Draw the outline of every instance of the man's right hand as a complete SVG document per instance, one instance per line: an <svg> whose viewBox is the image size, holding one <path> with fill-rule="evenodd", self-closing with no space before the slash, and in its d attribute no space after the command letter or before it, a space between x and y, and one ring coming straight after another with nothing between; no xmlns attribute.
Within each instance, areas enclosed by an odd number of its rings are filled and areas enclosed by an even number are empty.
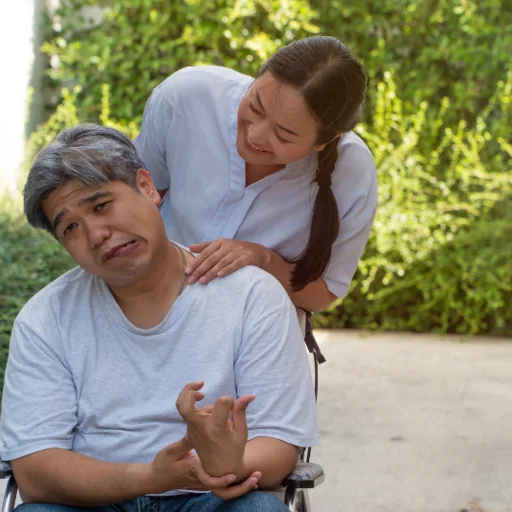
<svg viewBox="0 0 512 512"><path fill-rule="evenodd" d="M252 490L257 488L257 482L262 474L258 472L253 473L244 481L234 486L230 486L236 479L236 475L230 474L219 477L213 477L205 471L198 457L192 454L192 446L188 438L184 437L178 441L162 449L148 466L148 486L151 490L150 494L160 494L172 489L201 490L209 490L224 499L232 499L243 495Z"/></svg>

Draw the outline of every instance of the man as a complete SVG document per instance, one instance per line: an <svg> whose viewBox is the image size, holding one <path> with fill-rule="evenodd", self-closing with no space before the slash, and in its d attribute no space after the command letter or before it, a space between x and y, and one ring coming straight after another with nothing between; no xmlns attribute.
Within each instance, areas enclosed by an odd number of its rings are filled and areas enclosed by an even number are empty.
<svg viewBox="0 0 512 512"><path fill-rule="evenodd" d="M10 462L23 498L30 511L113 506L118 510L209 511L287 510L273 495L253 490L275 488L294 467L298 448L317 444L315 398L296 312L279 282L258 268L249 267L206 286L185 286L185 270L194 256L167 239L158 208L160 197L129 139L113 129L84 124L65 131L38 156L29 174L24 193L25 213L29 222L52 233L79 265L53 282L27 302L14 323L3 396L0 453L2 460Z"/></svg>

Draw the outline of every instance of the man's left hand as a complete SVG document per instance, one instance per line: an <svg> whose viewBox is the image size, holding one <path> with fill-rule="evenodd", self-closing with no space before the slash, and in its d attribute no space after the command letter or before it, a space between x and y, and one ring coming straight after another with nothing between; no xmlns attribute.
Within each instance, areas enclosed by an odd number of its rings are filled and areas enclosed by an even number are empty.
<svg viewBox="0 0 512 512"><path fill-rule="evenodd" d="M199 253L193 262L187 267L186 272L188 275L188 283L192 284L198 281L202 284L206 284L218 277L224 277L247 265L253 265L262 268L269 255L270 250L263 246L255 243L237 240L219 238L211 242L207 242L191 245L190 250L195 253Z"/></svg>
<svg viewBox="0 0 512 512"><path fill-rule="evenodd" d="M235 400L230 396L223 396L218 399L215 404L196 409L195 403L203 399L204 395L200 390L204 384L201 380L195 383L187 384L178 397L176 404L177 409L187 425L187 436L198 455L205 470L212 476L218 476L233 473L240 475L244 473L243 468L244 454L248 436L248 430L246 422L246 410L248 406L254 399L254 395L246 395Z"/></svg>

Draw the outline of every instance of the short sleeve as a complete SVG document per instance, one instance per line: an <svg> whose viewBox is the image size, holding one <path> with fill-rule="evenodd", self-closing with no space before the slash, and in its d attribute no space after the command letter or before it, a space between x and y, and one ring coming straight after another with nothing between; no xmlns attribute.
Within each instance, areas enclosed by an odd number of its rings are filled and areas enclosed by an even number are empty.
<svg viewBox="0 0 512 512"><path fill-rule="evenodd" d="M354 142L341 149L335 173L332 186L340 211L340 229L339 234L333 246L330 263L324 275L324 279L330 291L338 297L343 297L348 290L369 237L376 213L377 205L377 174L375 164L372 156L368 149L360 139L356 139Z"/></svg>
<svg viewBox="0 0 512 512"><path fill-rule="evenodd" d="M168 84L164 83L154 89L146 105L144 110L141 128L139 133L133 142L140 158L142 159L151 177L156 188L160 190L168 189L170 185L170 179L166 161L166 151L167 137L172 120L172 108L171 103L166 95L169 88Z"/></svg>
<svg viewBox="0 0 512 512"><path fill-rule="evenodd" d="M10 461L45 449L54 448L71 449L73 442L73 431L77 422L77 410L76 389L71 375L58 348L60 345L56 326L52 325L48 318L43 319L39 313L28 314L23 309L13 325L2 402L2 411L0 427L0 456L2 461Z"/></svg>
<svg viewBox="0 0 512 512"><path fill-rule="evenodd" d="M262 436L275 438L299 447L306 447L318 444L316 409L313 383L305 346L295 310L281 285L268 275L268 282L251 292L253 303L248 302L242 342L235 360L235 380L237 384L237 395L254 394L256 398L247 409L247 420L249 431L249 439Z"/></svg>

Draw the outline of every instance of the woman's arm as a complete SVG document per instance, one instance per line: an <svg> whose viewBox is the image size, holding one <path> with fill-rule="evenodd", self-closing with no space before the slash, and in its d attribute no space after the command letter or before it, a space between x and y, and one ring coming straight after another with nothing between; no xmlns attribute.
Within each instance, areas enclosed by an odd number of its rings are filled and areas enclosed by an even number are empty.
<svg viewBox="0 0 512 512"><path fill-rule="evenodd" d="M319 312L328 308L337 298L334 294L330 292L324 279L322 278L312 282L298 292L294 292L290 286L294 264L286 262L282 257L270 249L266 249L266 253L264 258L264 262L261 267L279 280L288 293L294 305L310 312Z"/></svg>
<svg viewBox="0 0 512 512"><path fill-rule="evenodd" d="M190 250L195 253L200 253L186 271L189 276L188 283L192 284L198 281L202 284L206 284L217 277L224 277L247 265L258 266L272 275L279 280L288 293L294 305L311 312L322 311L331 305L337 298L327 287L325 281L321 278L309 284L299 292L294 292L290 285L294 265L287 262L275 252L259 244L244 241L227 239L218 239L214 241L191 245Z"/></svg>

